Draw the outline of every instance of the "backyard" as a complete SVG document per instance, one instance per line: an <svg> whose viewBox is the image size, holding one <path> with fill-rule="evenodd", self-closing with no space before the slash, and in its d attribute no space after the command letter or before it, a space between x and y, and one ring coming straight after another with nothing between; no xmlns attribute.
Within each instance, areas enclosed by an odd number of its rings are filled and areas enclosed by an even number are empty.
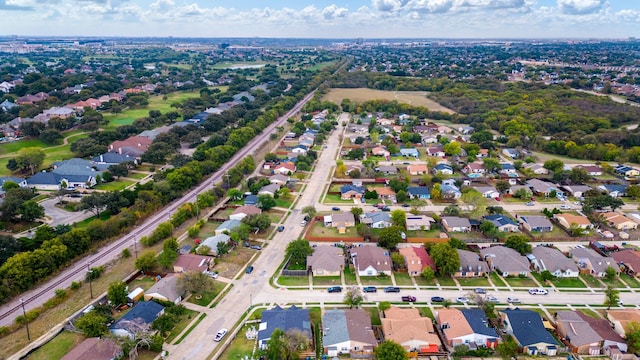
<svg viewBox="0 0 640 360"><path fill-rule="evenodd" d="M59 360L77 345L86 338L81 334L68 331L64 331L60 333L50 341L26 357L29 360Z"/></svg>
<svg viewBox="0 0 640 360"><path fill-rule="evenodd" d="M256 342L255 340L248 340L245 335L246 331L253 327L257 326L254 324L247 324L240 330L238 334L230 344L221 355L219 359L226 360L232 360L243 359L246 357L251 357L253 353L253 349Z"/></svg>

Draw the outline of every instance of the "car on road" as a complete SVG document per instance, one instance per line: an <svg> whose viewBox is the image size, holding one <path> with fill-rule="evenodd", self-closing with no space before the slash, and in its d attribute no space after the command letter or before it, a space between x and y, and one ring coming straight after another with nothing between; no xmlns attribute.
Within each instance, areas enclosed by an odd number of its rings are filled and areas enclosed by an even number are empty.
<svg viewBox="0 0 640 360"><path fill-rule="evenodd" d="M396 293L400 292L400 288L399 287L389 286L384 289L385 294L386 293Z"/></svg>
<svg viewBox="0 0 640 360"><path fill-rule="evenodd" d="M402 301L407 302L414 302L416 301L416 297L408 295L404 295L406 296L402 296Z"/></svg>
<svg viewBox="0 0 640 360"><path fill-rule="evenodd" d="M304 227L305 225L306 227L307 221L306 220L302 220L300 224L300 225Z"/></svg>
<svg viewBox="0 0 640 360"><path fill-rule="evenodd" d="M390 208L389 206L385 206L380 209L384 212L388 212L392 210Z"/></svg>
<svg viewBox="0 0 640 360"><path fill-rule="evenodd" d="M525 203L526 206L534 206L535 204L535 203L530 201L530 202Z"/></svg>
<svg viewBox="0 0 640 360"><path fill-rule="evenodd" d="M363 288L363 292L368 293L373 293L377 292L377 288L374 286L367 286Z"/></svg>
<svg viewBox="0 0 640 360"><path fill-rule="evenodd" d="M229 331L225 328L222 328L217 332L215 336L214 341L219 342L220 342L227 333Z"/></svg>
<svg viewBox="0 0 640 360"><path fill-rule="evenodd" d="M333 287L329 287L328 290L329 293L340 293L342 290L341 286L331 286Z"/></svg>
<svg viewBox="0 0 640 360"><path fill-rule="evenodd" d="M340 211L341 210L340 207L332 207L332 211Z"/></svg>
<svg viewBox="0 0 640 360"><path fill-rule="evenodd" d="M571 208L571 206L565 204L561 204L559 208L562 210L570 210Z"/></svg>
<svg viewBox="0 0 640 360"><path fill-rule="evenodd" d="M254 267L255 266L252 265L248 266L245 272L247 273L245 274L251 274L253 272L254 268Z"/></svg>
<svg viewBox="0 0 640 360"><path fill-rule="evenodd" d="M486 302L487 301L491 303L498 303L500 302L499 299L492 295L488 295L486 298Z"/></svg>
<svg viewBox="0 0 640 360"><path fill-rule="evenodd" d="M475 288L474 291L477 294L486 294L486 289L482 288Z"/></svg>
<svg viewBox="0 0 640 360"><path fill-rule="evenodd" d="M446 300L442 297L438 296L434 296L432 297L431 298L431 302L434 303L441 303L445 301Z"/></svg>
<svg viewBox="0 0 640 360"><path fill-rule="evenodd" d="M403 205L402 203L402 207L408 208L409 206L410 208L410 204L404 203Z"/></svg>
<svg viewBox="0 0 640 360"><path fill-rule="evenodd" d="M281 224L278 228L278 232L283 232L284 230L284 226L282 225Z"/></svg>
<svg viewBox="0 0 640 360"><path fill-rule="evenodd" d="M257 250L262 250L262 247L258 245L253 245L249 247L252 249Z"/></svg>
<svg viewBox="0 0 640 360"><path fill-rule="evenodd" d="M546 295L548 294L548 290L543 288L531 288L533 289L529 289L529 294L534 295Z"/></svg>
<svg viewBox="0 0 640 360"><path fill-rule="evenodd" d="M467 298L463 296L456 298L456 302L461 303L467 303L469 302L468 298Z"/></svg>
<svg viewBox="0 0 640 360"><path fill-rule="evenodd" d="M507 303L513 304L517 304L521 303L520 299L518 298L512 297L508 297L507 299Z"/></svg>

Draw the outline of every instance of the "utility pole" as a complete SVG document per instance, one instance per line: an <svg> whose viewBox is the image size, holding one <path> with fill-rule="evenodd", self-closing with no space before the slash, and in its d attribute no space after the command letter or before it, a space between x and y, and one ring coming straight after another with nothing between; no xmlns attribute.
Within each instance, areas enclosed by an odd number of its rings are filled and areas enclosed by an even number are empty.
<svg viewBox="0 0 640 360"><path fill-rule="evenodd" d="M90 264L91 263L87 262L87 274L89 278L90 290L90 296L92 300L93 298L92 284L93 276L93 270L90 269Z"/></svg>
<svg viewBox="0 0 640 360"><path fill-rule="evenodd" d="M24 306L24 301L21 297L20 300L22 306L23 314L25 322L28 339L29 342L30 340L30 333L28 325L28 319L26 315L25 304Z"/></svg>

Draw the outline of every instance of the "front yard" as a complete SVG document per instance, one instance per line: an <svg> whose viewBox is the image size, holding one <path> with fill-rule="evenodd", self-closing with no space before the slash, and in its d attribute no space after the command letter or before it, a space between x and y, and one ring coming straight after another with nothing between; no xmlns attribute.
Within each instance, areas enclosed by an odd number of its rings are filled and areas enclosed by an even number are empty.
<svg viewBox="0 0 640 360"><path fill-rule="evenodd" d="M407 273L403 273L395 272L394 275L395 281L397 285L402 286L409 286L413 285L413 282L410 275Z"/></svg>
<svg viewBox="0 0 640 360"><path fill-rule="evenodd" d="M503 278L510 286L515 287L526 287L530 288L533 287L537 287L538 285L535 281L529 278L511 277L505 277L507 278Z"/></svg>
<svg viewBox="0 0 640 360"><path fill-rule="evenodd" d="M484 277L478 277L474 278L457 278L458 281L461 286L474 287L481 287L490 286L490 283L488 279Z"/></svg>
<svg viewBox="0 0 640 360"><path fill-rule="evenodd" d="M308 236L317 237L328 237L343 238L356 237L360 235L358 235L355 227L347 228L344 234L340 234L337 228L329 227L325 227L322 221L316 221L310 231Z"/></svg>
<svg viewBox="0 0 640 360"><path fill-rule="evenodd" d="M308 276L279 276L277 282L279 284L283 286L309 286L309 280Z"/></svg>
<svg viewBox="0 0 640 360"><path fill-rule="evenodd" d="M393 283L390 276L360 276L360 280L363 285L392 285Z"/></svg>
<svg viewBox="0 0 640 360"><path fill-rule="evenodd" d="M313 277L313 285L316 286L337 286L341 285L341 277L339 276L321 276L323 277L315 276L317 277Z"/></svg>

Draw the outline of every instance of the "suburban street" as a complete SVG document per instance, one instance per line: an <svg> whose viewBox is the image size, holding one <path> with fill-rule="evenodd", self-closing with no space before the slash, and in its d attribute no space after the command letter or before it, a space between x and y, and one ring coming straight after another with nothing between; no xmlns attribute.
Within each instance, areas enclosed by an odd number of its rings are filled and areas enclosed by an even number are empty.
<svg viewBox="0 0 640 360"><path fill-rule="evenodd" d="M71 282L84 280L88 263L92 267L100 266L108 263L119 256L124 248L129 248L133 250L134 244L143 236L150 235L155 229L158 224L170 219L171 214L182 204L186 202L193 202L198 194L211 188L213 184L221 182L225 173L244 157L252 154L263 142L268 141L271 133L277 126L281 126L287 119L297 113L313 96L314 92L311 92L285 114L266 128L243 148L238 151L230 160L211 176L179 199L175 200L157 213L148 218L133 231L115 240L88 256L63 270L55 276L40 284L35 288L4 304L0 308L0 326L5 326L11 324L16 316L20 314L21 307L20 298L24 299L26 310L41 306L46 301L55 296L55 289L70 287Z"/></svg>

